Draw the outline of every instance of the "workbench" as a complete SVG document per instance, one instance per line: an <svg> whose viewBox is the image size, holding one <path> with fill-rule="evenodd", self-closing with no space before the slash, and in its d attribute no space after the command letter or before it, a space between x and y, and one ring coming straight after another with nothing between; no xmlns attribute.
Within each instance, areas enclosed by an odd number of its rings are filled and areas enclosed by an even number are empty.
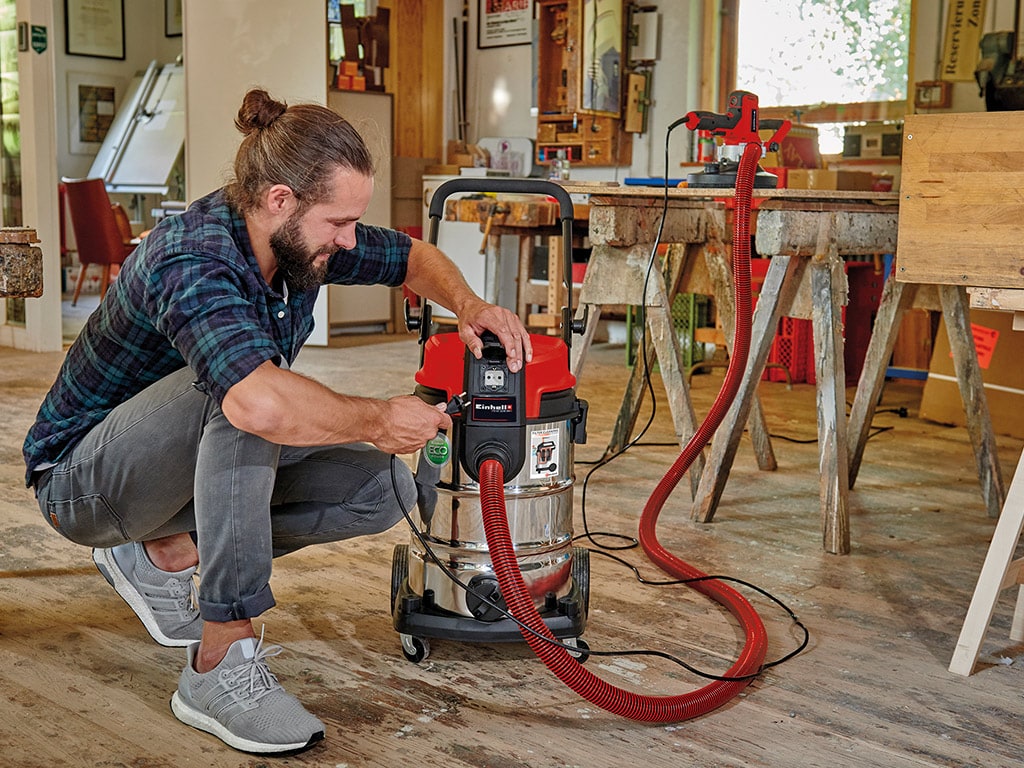
<svg viewBox="0 0 1024 768"><path fill-rule="evenodd" d="M758 469L770 472L778 467L756 390L782 316L811 320L814 342L822 538L826 552L844 555L850 551L848 493L858 475L870 427L902 315L912 305L943 311L954 349L958 382L964 400L983 496L990 514L996 514L1005 496L969 328L966 293L962 287L887 281L848 423L841 315L849 294L842 257L895 253L899 220L899 193L781 189L756 191L756 252L771 259L754 314L749 357L739 390L711 444L709 456L699 455L689 470L693 520L710 523L717 511L745 426L749 431ZM678 442L683 447L697 427L671 308L677 292L712 295L728 349L735 326L730 246L732 234L726 210L733 190L639 187L594 183L563 185L568 193L586 198L591 254L577 304L577 319L586 320L583 337L572 345L571 371L579 379L604 307L643 305L646 371L658 362ZM539 199L505 206L492 200L448 203L446 217L479 221L487 243L505 233L520 236L520 293L535 234L557 235L557 205ZM605 455L622 451L631 437L644 391L644 365L634 365ZM563 304L560 258L551 249L548 315L541 323L552 329L560 322L556 312ZM669 247L660 261L652 255L659 237ZM497 258L498 248L488 247L488 258Z"/></svg>
<svg viewBox="0 0 1024 768"><path fill-rule="evenodd" d="M759 204L756 223L758 253L772 258L754 314L750 352L740 389L713 441L706 462L695 462L690 472L694 521L709 522L715 514L745 426L749 427L759 469L774 470L777 466L756 392L781 316L811 318L814 335L820 457L820 493L824 549L835 554L849 552L848 453L841 310L848 297L842 256L894 252L896 244L898 196L894 193L794 190L754 190ZM733 195L730 190L566 186L571 194L589 194L592 253L582 287L578 317L589 316L583 340L573 346L573 372L579 377L603 304L644 304L651 344L646 353L658 361L680 443L684 444L696 427L670 311L672 297L679 291L708 292L714 297L726 338L731 342L735 323L729 244L732 232L726 229L726 200ZM643 388L638 365L624 396L610 451L622 446L635 421ZM666 198L668 206L660 241L674 244L657 279L645 279Z"/></svg>

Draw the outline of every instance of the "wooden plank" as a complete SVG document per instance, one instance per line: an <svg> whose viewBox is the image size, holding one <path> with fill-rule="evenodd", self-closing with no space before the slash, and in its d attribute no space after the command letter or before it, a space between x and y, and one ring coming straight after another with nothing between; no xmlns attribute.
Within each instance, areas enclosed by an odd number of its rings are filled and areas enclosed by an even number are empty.
<svg viewBox="0 0 1024 768"><path fill-rule="evenodd" d="M969 287L967 291L969 295L971 308L1012 311L1017 312L1024 311L1024 290L1014 290L994 288L974 287Z"/></svg>
<svg viewBox="0 0 1024 768"><path fill-rule="evenodd" d="M714 329L717 336L722 335L722 344L731 356L735 330L735 287L733 281L731 248L719 240L712 240L703 247L704 259L694 259L690 261L701 261L705 266L711 286L711 293L715 302L718 322L722 327L721 331ZM751 393L752 400L748 426L758 466L762 471L774 471L778 466L758 394L755 388ZM698 335L695 331L695 341Z"/></svg>
<svg viewBox="0 0 1024 768"><path fill-rule="evenodd" d="M1019 112L983 112L958 114L908 115L904 124L897 279L910 282L1013 288L1024 288L1024 251L1020 246L1024 234L1021 199L1024 188L1024 115Z"/></svg>
<svg viewBox="0 0 1024 768"><path fill-rule="evenodd" d="M692 519L699 522L710 522L713 518L723 494L753 400L752 393L757 386L766 362L779 320L788 310L801 276L807 265L807 260L778 255L772 259L753 318L750 351L743 377L733 401L712 441L711 450L691 512Z"/></svg>
<svg viewBox="0 0 1024 768"><path fill-rule="evenodd" d="M786 254L796 256L811 256L817 253L818 224L822 217L822 212L808 210L764 209L758 211L756 239L758 252L762 254ZM867 216L863 211L834 211L838 255L862 255L880 253L891 253L895 251L899 214L882 210Z"/></svg>
<svg viewBox="0 0 1024 768"><path fill-rule="evenodd" d="M592 244L599 245L625 246L641 243L653 245L662 223L663 214L662 207L649 200L641 200L625 204L601 205L592 200L589 219L589 233ZM662 242L671 243L703 242L708 239L708 230L714 219L723 217L725 212L710 210L698 201L687 205L671 204L664 216L664 225L661 229Z"/></svg>
<svg viewBox="0 0 1024 768"><path fill-rule="evenodd" d="M966 415L967 428L974 450L978 476L988 512L991 517L998 517L1005 495L992 426L973 337L970 328L969 310L965 288L953 286L941 286L939 290L946 327L958 383Z"/></svg>
<svg viewBox="0 0 1024 768"><path fill-rule="evenodd" d="M860 468L875 412L884 387L886 372L905 314L913 303L917 288L914 284L905 284L891 279L886 281L850 413L848 427L848 485L853 488ZM923 364L927 368L927 358Z"/></svg>
<svg viewBox="0 0 1024 768"><path fill-rule="evenodd" d="M495 198L461 198L447 200L445 206L445 220L477 222L486 227L488 220L492 226L512 228L518 227L525 228L551 227L558 224L559 206L541 197L533 199L512 199L507 196L500 195Z"/></svg>
<svg viewBox="0 0 1024 768"><path fill-rule="evenodd" d="M591 203L601 205L614 200L631 199L656 204L666 196L671 200L690 201L723 200L735 197L735 189L684 187L671 187L622 185L612 182L585 182L576 181L563 184L563 188L571 194L589 196ZM898 205L901 199L900 193L846 190L807 190L782 188L778 189L753 189L753 198L818 202L839 201L844 203L853 202L865 202L880 206Z"/></svg>

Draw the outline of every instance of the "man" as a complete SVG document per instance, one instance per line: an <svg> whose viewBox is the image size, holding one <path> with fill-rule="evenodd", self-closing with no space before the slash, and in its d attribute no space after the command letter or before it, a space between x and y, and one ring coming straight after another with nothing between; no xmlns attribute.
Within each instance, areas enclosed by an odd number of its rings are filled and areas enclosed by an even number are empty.
<svg viewBox="0 0 1024 768"><path fill-rule="evenodd" d="M189 649L171 707L177 717L243 751L270 753L302 749L324 737L323 724L282 688L265 662L281 648L264 646L251 621L275 604L269 584L272 558L314 544L387 530L416 499L412 475L402 463L393 484L389 454L413 452L451 423L448 416L411 395L382 400L337 393L288 369L312 328L312 306L322 283L406 285L457 313L461 337L478 356L484 329L498 334L516 371L532 356L528 337L518 317L475 296L455 266L434 247L390 230L359 224L373 192L373 163L361 138L344 119L320 105L284 105L258 89L246 94L235 123L243 135L230 184L159 224L126 262L116 282L70 350L23 446L28 474L46 521L69 540L92 547L96 566L161 644Z"/></svg>

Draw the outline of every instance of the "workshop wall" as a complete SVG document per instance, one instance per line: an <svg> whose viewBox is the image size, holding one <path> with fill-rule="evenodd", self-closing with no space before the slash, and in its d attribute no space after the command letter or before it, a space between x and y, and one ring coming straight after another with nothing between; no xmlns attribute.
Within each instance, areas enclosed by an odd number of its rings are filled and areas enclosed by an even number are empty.
<svg viewBox="0 0 1024 768"><path fill-rule="evenodd" d="M648 133L634 136L632 163L628 168L572 168L572 178L576 180L621 178L639 175L661 176L664 172L664 136L667 125L686 112L699 107L700 68L702 44L700 40L703 0L674 0L660 5L662 46L652 79L653 106ZM467 141L473 141L484 136L536 136L536 115L532 111L534 95L533 47L529 45L484 49L477 48L478 13L479 3L470 3L468 38L467 114L468 124ZM687 131L673 132L670 150L670 169L690 158L690 138ZM446 13L457 15L462 0L447 0ZM453 83L447 93L454 93Z"/></svg>
<svg viewBox="0 0 1024 768"><path fill-rule="evenodd" d="M573 168L573 179L619 179L626 176L661 176L664 172L665 129L674 120L692 109L713 109L715 105L701 104L700 89L705 46L717 47L717 41L703 39L705 9L713 4L702 0L675 0L671 2L645 3L657 5L661 24L659 54L652 78L652 103L648 133L634 136L632 163L628 168ZM469 2L466 132L465 139L471 142L484 136L536 136L536 119L532 112L534 87L533 48L528 45L483 49L477 47L478 13L479 3ZM914 2L912 75L913 81L940 80L947 8L950 2ZM985 107L974 80L953 82L951 107L933 111L960 112L983 111ZM445 136L455 137L454 105L455 83L452 73L454 60L452 33L446 29L445 52L446 89ZM1014 0L988 0L983 32L1013 28ZM672 135L669 151L669 169L691 159L690 132L678 131ZM457 18L463 0L446 0L446 17ZM976 49L967 53L977 58Z"/></svg>

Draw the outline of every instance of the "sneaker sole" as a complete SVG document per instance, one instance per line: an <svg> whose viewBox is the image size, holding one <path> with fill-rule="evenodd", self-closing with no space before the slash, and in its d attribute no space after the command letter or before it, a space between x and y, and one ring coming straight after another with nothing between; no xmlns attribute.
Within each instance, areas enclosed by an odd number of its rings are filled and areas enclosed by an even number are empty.
<svg viewBox="0 0 1024 768"><path fill-rule="evenodd" d="M166 647L187 647L193 643L195 639L182 638L178 639L166 636L160 629L155 619L141 594L125 577L113 558L112 550L108 549L93 549L93 561L101 574L136 614L151 637L159 644Z"/></svg>
<svg viewBox="0 0 1024 768"><path fill-rule="evenodd" d="M279 744L258 742L240 737L228 730L223 724L188 705L182 699L176 690L171 697L171 709L176 718L187 725L212 734L233 748L243 752L265 754L302 751L324 738L324 731L315 732L306 742Z"/></svg>

